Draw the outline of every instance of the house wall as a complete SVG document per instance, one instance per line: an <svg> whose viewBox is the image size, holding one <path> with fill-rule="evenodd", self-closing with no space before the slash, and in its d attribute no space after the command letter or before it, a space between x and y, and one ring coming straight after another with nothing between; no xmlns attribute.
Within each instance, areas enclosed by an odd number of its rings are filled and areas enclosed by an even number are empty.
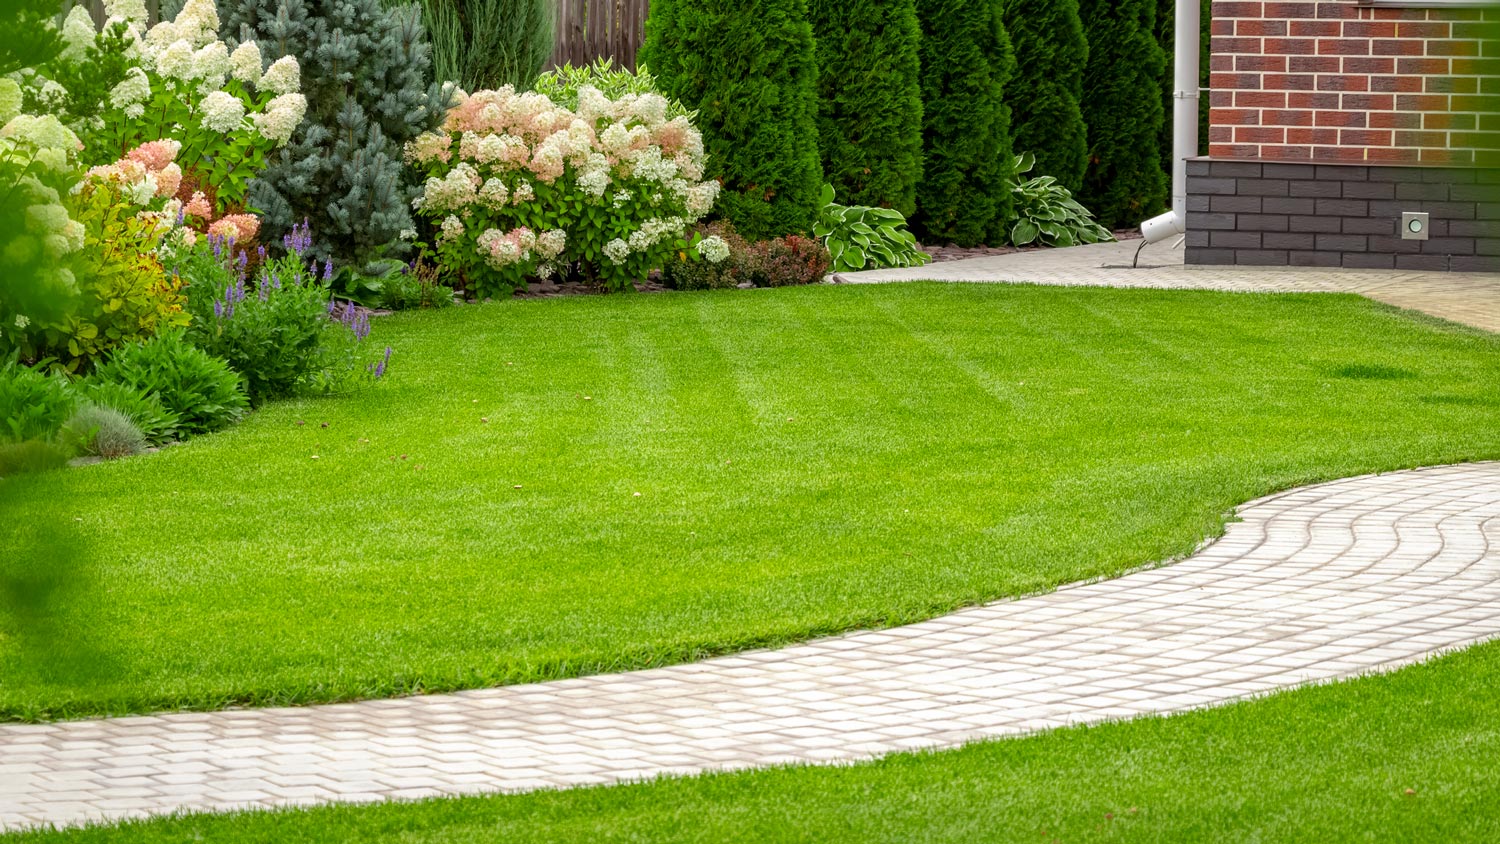
<svg viewBox="0 0 1500 844"><path fill-rule="evenodd" d="M1286 161L1453 164L1500 161L1500 41L1486 38L1500 21L1500 10L1366 7L1355 0L1319 0L1315 2L1254 2L1217 0L1212 4L1210 157Z"/></svg>
<svg viewBox="0 0 1500 844"><path fill-rule="evenodd" d="M1213 2L1209 157L1189 162L1188 263L1500 272L1500 38L1500 9L1370 7L1354 0L1292 2L1219 0ZM1402 212L1429 213L1429 240L1403 240L1400 236Z"/></svg>

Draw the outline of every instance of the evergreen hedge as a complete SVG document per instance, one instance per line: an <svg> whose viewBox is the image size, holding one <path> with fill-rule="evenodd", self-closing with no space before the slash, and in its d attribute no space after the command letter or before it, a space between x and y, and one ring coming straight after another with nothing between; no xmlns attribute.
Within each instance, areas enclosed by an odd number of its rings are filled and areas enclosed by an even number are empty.
<svg viewBox="0 0 1500 844"><path fill-rule="evenodd" d="M734 0L653 0L639 61L655 75L661 92L698 113L696 125L703 132L709 174L724 185L715 210L747 238L760 239L810 231L817 214L823 178L817 140L817 71L814 39L806 0L762 0L749 4Z"/></svg>
<svg viewBox="0 0 1500 844"><path fill-rule="evenodd" d="M1164 121L1161 79L1166 59L1155 34L1157 0L1081 0L1080 9L1090 50L1084 77L1083 113L1088 130L1090 160L1079 199L1108 228L1132 227L1161 211L1167 197L1168 181L1161 165L1160 135Z"/></svg>
<svg viewBox="0 0 1500 844"><path fill-rule="evenodd" d="M1003 22L1003 0L918 0L918 14L922 31L921 52L924 117L924 174L917 192L917 214L911 223L924 243L952 243L962 246L1003 243L1012 203L1005 185L1011 166L1009 111L1004 102L1004 86L1015 70L1015 58Z"/></svg>
<svg viewBox="0 0 1500 844"><path fill-rule="evenodd" d="M809 8L817 44L819 76L819 139L825 177L844 204L892 208L909 217L915 210L917 186L922 177L922 108L919 46L921 35L915 0L810 0Z"/></svg>
<svg viewBox="0 0 1500 844"><path fill-rule="evenodd" d="M1088 158L1087 130L1080 105L1083 88L1083 74L1089 51L1079 13L1079 0L1008 0L1004 21L1016 53L1017 74L1005 87L1005 101L1012 111L1013 147L1017 153L1033 153L1036 163L1032 175L1049 175L1075 194L1081 189Z"/></svg>

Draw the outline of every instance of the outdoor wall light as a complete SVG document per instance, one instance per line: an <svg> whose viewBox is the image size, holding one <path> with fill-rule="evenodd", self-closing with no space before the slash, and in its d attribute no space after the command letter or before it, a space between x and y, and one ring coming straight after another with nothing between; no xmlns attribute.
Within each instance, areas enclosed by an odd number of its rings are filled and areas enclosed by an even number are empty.
<svg viewBox="0 0 1500 844"><path fill-rule="evenodd" d="M1401 238L1405 240L1429 240L1429 214L1425 212L1403 212L1401 222Z"/></svg>

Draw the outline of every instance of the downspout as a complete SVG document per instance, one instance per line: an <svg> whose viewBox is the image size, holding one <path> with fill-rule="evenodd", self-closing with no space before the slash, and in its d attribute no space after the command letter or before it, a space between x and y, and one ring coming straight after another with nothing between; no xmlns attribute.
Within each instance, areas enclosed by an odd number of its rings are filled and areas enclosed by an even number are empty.
<svg viewBox="0 0 1500 844"><path fill-rule="evenodd" d="M1198 155L1200 45L1201 9L1199 0L1176 0L1174 80L1172 198L1171 211L1141 223L1141 230L1146 243L1153 243L1187 232L1187 159Z"/></svg>

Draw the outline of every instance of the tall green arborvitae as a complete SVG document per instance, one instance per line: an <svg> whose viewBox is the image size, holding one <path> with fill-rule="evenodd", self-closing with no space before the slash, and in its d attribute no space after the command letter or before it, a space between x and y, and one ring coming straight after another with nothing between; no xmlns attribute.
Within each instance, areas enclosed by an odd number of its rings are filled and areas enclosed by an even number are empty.
<svg viewBox="0 0 1500 844"><path fill-rule="evenodd" d="M924 175L917 193L917 213L912 226L926 243L951 242L961 246L1004 243L1011 202L1005 183L1011 169L1009 111L1004 102L1004 86L1015 70L1015 58L1003 22L1002 0L917 0L922 33L922 86L924 109Z"/></svg>
<svg viewBox="0 0 1500 844"><path fill-rule="evenodd" d="M383 7L378 0L242 0L226 5L220 32L230 44L254 39L266 63L288 54L295 57L301 66L301 90L308 102L307 116L286 147L269 156L265 170L249 185L249 204L261 212L267 243L306 218L312 226L315 254L363 273L380 273L376 259L398 257L404 246L400 233L413 227L410 204L417 189L415 170L404 166L403 143L442 123L449 94L432 80L430 52L416 6Z"/></svg>
<svg viewBox="0 0 1500 844"><path fill-rule="evenodd" d="M1087 163L1087 131L1080 105L1088 49L1079 12L1079 0L1008 0L1004 21L1016 53L1017 75L1006 85L1005 100L1011 111L1014 150L1019 153L1031 152L1037 161L1031 175L1050 175L1075 194L1081 187Z"/></svg>
<svg viewBox="0 0 1500 844"><path fill-rule="evenodd" d="M817 69L814 39L805 0L653 0L646 26L646 38L638 61L654 74L663 93L695 111L708 157L708 176L719 178L723 187L715 210L748 238L759 239L810 231L819 210L822 176L817 137Z"/></svg>
<svg viewBox="0 0 1500 844"><path fill-rule="evenodd" d="M922 110L919 47L921 33L914 0L810 0L810 11L816 39L819 74L819 139L825 177L843 204L893 208L908 216L915 211L917 186L922 176Z"/></svg>
<svg viewBox="0 0 1500 844"><path fill-rule="evenodd" d="M1080 9L1090 50L1084 77L1083 113L1088 130L1090 160L1079 199L1106 228L1133 227L1163 209L1169 184L1162 166L1160 140L1164 118L1161 80L1165 56L1155 35L1157 0L1081 0Z"/></svg>

